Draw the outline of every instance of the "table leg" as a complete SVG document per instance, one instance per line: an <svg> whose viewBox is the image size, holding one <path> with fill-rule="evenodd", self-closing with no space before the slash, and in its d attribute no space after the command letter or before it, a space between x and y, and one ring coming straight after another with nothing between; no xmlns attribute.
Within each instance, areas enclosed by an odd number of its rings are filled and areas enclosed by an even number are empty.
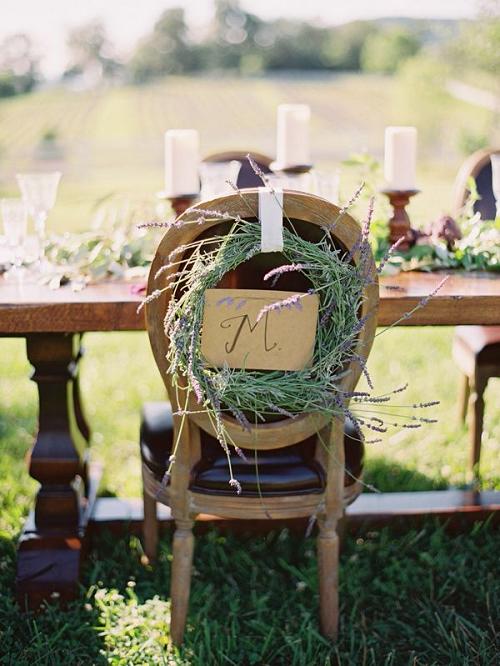
<svg viewBox="0 0 500 666"><path fill-rule="evenodd" d="M80 383L79 379L80 375L76 372L73 382L73 398L74 410L76 422L80 432L85 439L87 447L83 456L83 465L82 476L85 486L86 493L88 496L89 488L89 455L90 451L88 447L91 436L91 432L83 408L81 398ZM75 343L77 350L75 360L77 365L85 353L82 345L83 333L81 334L75 334Z"/></svg>
<svg viewBox="0 0 500 666"><path fill-rule="evenodd" d="M34 334L27 337L27 355L34 369L32 376L38 387L39 403L39 429L30 455L29 472L41 485L36 497L34 511L28 520L19 543L17 587L18 598L23 605L36 606L44 599L53 596L69 599L76 594L81 553L94 494L88 482L86 455L88 430L81 406L77 378L78 362L80 355L80 335L50 334Z"/></svg>

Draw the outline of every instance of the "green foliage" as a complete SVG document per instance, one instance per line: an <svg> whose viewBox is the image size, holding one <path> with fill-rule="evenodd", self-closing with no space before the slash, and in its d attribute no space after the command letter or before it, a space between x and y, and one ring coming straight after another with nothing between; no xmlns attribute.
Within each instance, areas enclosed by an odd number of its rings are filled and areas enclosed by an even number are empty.
<svg viewBox="0 0 500 666"><path fill-rule="evenodd" d="M465 69L476 69L492 75L497 83L496 87L498 92L498 73L500 69L500 0L482 0L479 4L479 11L475 20L464 22L458 39L451 42L448 48L448 54L455 66L457 73L461 73Z"/></svg>
<svg viewBox="0 0 500 666"><path fill-rule="evenodd" d="M404 62L416 54L420 48L420 43L416 35L407 29L401 28L393 28L389 30L368 35L364 43L361 54L361 67L363 71L383 73L393 73L397 71Z"/></svg>
<svg viewBox="0 0 500 666"><path fill-rule="evenodd" d="M329 30L323 49L323 60L326 66L339 70L358 71L361 69L361 53L366 40L377 31L374 23L367 21L355 21Z"/></svg>
<svg viewBox="0 0 500 666"><path fill-rule="evenodd" d="M184 9L180 8L174 8L165 11L155 24L152 34L142 41L132 58L129 68L133 82L139 83L168 74L182 73L193 69L195 61L192 47L188 44L187 35L187 27L185 22Z"/></svg>
<svg viewBox="0 0 500 666"><path fill-rule="evenodd" d="M79 598L64 611L51 604L39 615L20 613L13 602L9 581L13 574L14 549L1 544L4 565L1 575L3 593L0 603L0 664L22 666L84 666L88 664L120 666L153 664L215 666L222 664L265 664L299 666L306 664L427 665L467 666L496 663L495 624L499 620L497 562L499 537L493 526L478 525L469 533L451 537L430 521L422 529L400 534L388 530L363 532L356 538L347 536L341 557L340 584L341 615L339 641L332 646L318 631L318 591L315 540L283 531L264 536L238 537L211 532L197 538L189 618L184 645L180 652L168 646L171 535L160 542L159 562L155 569L138 564L142 550L136 537L101 537L90 553Z"/></svg>
<svg viewBox="0 0 500 666"><path fill-rule="evenodd" d="M59 136L59 132L57 127L48 127L43 130L41 137L42 142L52 143L57 142Z"/></svg>
<svg viewBox="0 0 500 666"><path fill-rule="evenodd" d="M458 139L458 147L461 153L464 157L468 156L475 152L488 146L489 140L486 132L474 128L462 127L459 132Z"/></svg>
<svg viewBox="0 0 500 666"><path fill-rule="evenodd" d="M71 281L73 289L82 289L87 282L98 282L105 279L134 278L146 278L159 238L158 231L148 233L138 226L142 223L159 221L155 201L131 201L130 198L110 195L97 204L91 223L92 230L84 233L74 233L54 234L50 236L46 250L47 257L52 268L44 274L43 281L48 283L53 290Z"/></svg>
<svg viewBox="0 0 500 666"><path fill-rule="evenodd" d="M423 52L416 56L406 61L398 71L397 110L402 124L409 124L416 125L419 130L419 142L425 141L430 145L436 142L438 138L443 132L443 128L448 128L449 110L449 97L445 90L445 84L448 71L447 64Z"/></svg>
<svg viewBox="0 0 500 666"><path fill-rule="evenodd" d="M416 270L427 271L451 269L460 269L468 271L500 271L500 221L481 221L476 219L471 221L469 225L464 225L464 235L462 239L456 242L452 249L448 249L445 243L437 239L429 238L428 244L424 243L416 245L404 253L396 252L386 265L386 270L390 273L393 268L407 271Z"/></svg>
<svg viewBox="0 0 500 666"><path fill-rule="evenodd" d="M384 52L390 51L390 57L405 58L416 52L420 42L413 29L402 27L381 31L373 21L357 21L341 26L329 28L317 26L307 22L282 18L271 21L266 21L243 9L237 0L218 0L215 4L215 13L211 29L207 37L200 42L189 42L182 8L165 11L158 21L152 34L141 42L131 61L130 68L132 81L139 83L171 73L226 69L243 73L253 74L263 71L288 70L343 70L358 71L361 67L361 56L364 45L372 37L380 34Z"/></svg>
<svg viewBox="0 0 500 666"><path fill-rule="evenodd" d="M67 45L71 55L71 64L63 75L67 78L80 74L90 67L99 67L103 76L111 76L117 72L120 67L119 63L112 57L112 46L107 34L105 26L100 20L94 19L70 31L67 38Z"/></svg>
<svg viewBox="0 0 500 666"><path fill-rule="evenodd" d="M4 72L0 72L0 98L15 96L18 92L16 84L16 76L11 72L2 71Z"/></svg>
<svg viewBox="0 0 500 666"><path fill-rule="evenodd" d="M264 61L264 69L269 70L312 70L325 69L325 62L324 51L328 35L328 31L303 22L284 20L276 21L269 29L271 44L263 53Z"/></svg>
<svg viewBox="0 0 500 666"><path fill-rule="evenodd" d="M8 97L29 92L34 88L40 77L38 69L38 59L33 52L33 46L30 38L23 33L6 36L0 44L0 97Z"/></svg>

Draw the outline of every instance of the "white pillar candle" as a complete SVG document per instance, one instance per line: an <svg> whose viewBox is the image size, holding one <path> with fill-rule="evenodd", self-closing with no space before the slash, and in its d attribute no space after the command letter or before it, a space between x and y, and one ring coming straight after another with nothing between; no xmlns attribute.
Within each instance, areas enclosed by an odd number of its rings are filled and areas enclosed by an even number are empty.
<svg viewBox="0 0 500 666"><path fill-rule="evenodd" d="M416 189L416 168L417 146L417 129L414 127L393 127L385 128L385 147L384 174L388 189L404 191Z"/></svg>
<svg viewBox="0 0 500 666"><path fill-rule="evenodd" d="M277 144L276 163L281 167L289 167L310 164L309 127L310 117L310 106L302 104L280 104L277 109Z"/></svg>
<svg viewBox="0 0 500 666"><path fill-rule="evenodd" d="M165 196L172 197L198 193L200 188L198 169L200 160L199 155L199 135L197 131L192 129L172 129L165 132Z"/></svg>

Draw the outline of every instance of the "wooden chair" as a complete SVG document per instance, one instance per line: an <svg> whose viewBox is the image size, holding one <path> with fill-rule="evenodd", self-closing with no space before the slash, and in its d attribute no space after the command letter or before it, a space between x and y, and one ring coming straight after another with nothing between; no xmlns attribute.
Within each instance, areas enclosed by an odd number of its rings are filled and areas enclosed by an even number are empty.
<svg viewBox="0 0 500 666"><path fill-rule="evenodd" d="M351 425L344 435L344 419L308 414L254 426L245 431L232 417L223 417L230 436L242 449L250 450L248 464L235 455L232 463L244 490L237 496L228 484L228 466L210 419L193 402L187 405L195 413L184 419L174 415L164 402L146 406L141 429L141 448L144 491L144 537L146 554L154 559L157 543L156 501L170 506L175 525L171 581L171 639L176 645L182 642L187 615L194 544L193 525L196 516L203 513L231 519L260 520L317 516L319 528L318 550L321 631L332 640L337 636L338 614L338 571L339 543L337 525L345 506L360 494L361 486L355 479L361 472L363 447ZM284 211L301 235L313 241L319 239L323 232L319 229L337 216L338 208L320 198L297 192L284 192ZM227 225L219 220L208 220L198 225L185 225L170 229L160 243L150 273L148 293L160 288L169 275L168 271L155 280L158 269L165 264L172 250L192 241L201 234L220 234ZM167 372L166 356L169 343L165 336L163 322L169 299L169 290L146 306L147 327L154 356L170 397L173 412L180 409ZM264 289L268 286L262 279L271 262L276 267L284 262L280 255L259 254L232 272L230 287ZM257 218L258 196L256 189L244 192L244 202L239 194L222 197L202 204L205 210L223 211L249 219L249 209ZM360 236L360 226L346 214L336 226L331 241L349 250ZM354 351L366 358L372 345L377 318L373 315L359 335ZM360 317L378 308L378 282L372 262L372 284L366 287ZM173 438L181 438L169 485L165 489L160 482L167 465ZM306 291L308 284L303 275L289 273L279 287L285 290ZM342 390L353 391L361 372L358 364L352 362L342 381ZM196 220L199 214L187 210L181 219ZM253 464L254 456L258 458L258 465ZM353 261L360 260L356 252Z"/></svg>
<svg viewBox="0 0 500 666"><path fill-rule="evenodd" d="M469 434L470 440L469 475L472 480L476 480L479 474L479 470L484 412L484 392L490 377L500 377L500 326L461 326L456 328L453 344L453 357L463 374L459 408L460 419L464 421L469 414ZM478 151L470 156L463 164L457 176L454 188L454 206L457 214L465 203L468 195L468 181L470 177L475 179L478 192L481 198L474 204L474 212L480 212L482 219L495 219L496 207L492 186L492 173L490 157L495 153L500 153L500 150L487 149Z"/></svg>
<svg viewBox="0 0 500 666"><path fill-rule="evenodd" d="M241 167L236 184L239 189L258 187L262 186L263 184L260 178L254 171L247 158L249 152L259 168L266 174L271 173L270 165L273 159L265 155L251 151L227 151L212 154L204 158L204 162L218 163L229 162L235 160L241 162Z"/></svg>

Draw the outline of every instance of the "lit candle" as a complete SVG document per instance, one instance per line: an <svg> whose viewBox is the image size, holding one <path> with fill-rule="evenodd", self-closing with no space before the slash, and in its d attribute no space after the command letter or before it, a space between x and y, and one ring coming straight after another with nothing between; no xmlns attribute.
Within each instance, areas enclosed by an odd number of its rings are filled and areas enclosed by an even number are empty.
<svg viewBox="0 0 500 666"><path fill-rule="evenodd" d="M199 165L199 136L197 131L192 129L168 130L165 134L165 196L172 197L198 193L200 188L198 169Z"/></svg>
<svg viewBox="0 0 500 666"><path fill-rule="evenodd" d="M277 109L277 145L276 164L280 167L289 167L306 165L310 164L309 128L310 116L310 106L302 104L280 104Z"/></svg>
<svg viewBox="0 0 500 666"><path fill-rule="evenodd" d="M384 174L388 189L400 191L416 190L416 167L417 145L417 129L414 127L387 127L385 130L385 147Z"/></svg>

